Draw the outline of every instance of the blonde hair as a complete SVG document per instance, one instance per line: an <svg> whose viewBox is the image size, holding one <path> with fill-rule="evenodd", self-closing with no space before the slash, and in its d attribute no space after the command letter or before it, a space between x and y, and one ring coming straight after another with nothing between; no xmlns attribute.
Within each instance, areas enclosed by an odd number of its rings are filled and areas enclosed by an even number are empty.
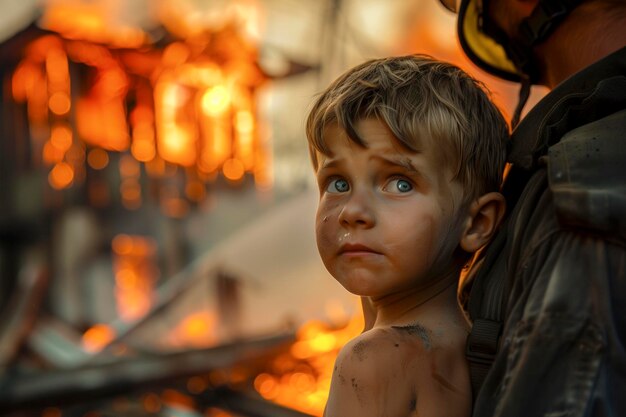
<svg viewBox="0 0 626 417"><path fill-rule="evenodd" d="M363 147L368 147L354 127L359 120L376 117L387 125L400 144L412 151L417 151L427 146L435 146L435 156L447 167L451 168L454 180L460 181L464 188L466 202L490 191L498 190L502 181L506 152L505 147L509 132L507 123L490 98L486 87L456 66L436 60L426 55L412 55L371 60L352 68L337 79L317 98L307 118L306 131L313 166L317 168L317 152L331 155L325 136L326 128L335 124L343 130L352 141Z"/></svg>

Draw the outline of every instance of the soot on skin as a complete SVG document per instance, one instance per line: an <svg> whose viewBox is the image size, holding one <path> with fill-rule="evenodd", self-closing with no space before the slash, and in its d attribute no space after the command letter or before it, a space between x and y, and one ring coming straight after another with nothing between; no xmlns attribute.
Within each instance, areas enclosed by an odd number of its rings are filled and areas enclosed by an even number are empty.
<svg viewBox="0 0 626 417"><path fill-rule="evenodd" d="M422 341L425 348L428 350L432 347L431 346L430 331L420 325L416 323L416 324L404 326L392 326L392 328L400 332L405 333L411 336L415 336L419 337Z"/></svg>
<svg viewBox="0 0 626 417"><path fill-rule="evenodd" d="M367 355L366 349L367 349L368 342L361 340L354 345L352 349L352 352L360 362L362 362L366 359Z"/></svg>

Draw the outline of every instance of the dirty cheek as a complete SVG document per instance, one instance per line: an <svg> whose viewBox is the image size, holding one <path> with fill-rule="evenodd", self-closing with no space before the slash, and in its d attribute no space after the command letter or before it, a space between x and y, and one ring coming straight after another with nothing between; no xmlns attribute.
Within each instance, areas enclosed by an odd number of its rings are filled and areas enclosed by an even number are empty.
<svg viewBox="0 0 626 417"><path fill-rule="evenodd" d="M434 225L434 219L430 216L423 216L416 222L405 222L405 215L399 215L394 218L393 230L409 230L408 240L399 240L395 243L388 243L389 253L405 253L409 244L412 247L414 252L422 259L426 260L429 265L432 260L437 250L432 246L438 245L437 236Z"/></svg>
<svg viewBox="0 0 626 417"><path fill-rule="evenodd" d="M435 240L437 243L436 251L434 252L433 256L437 257L436 262L448 262L454 251L459 244L460 235L460 231L463 224L462 219L458 217L459 221L450 220L444 224L441 224L437 234L438 238Z"/></svg>
<svg viewBox="0 0 626 417"><path fill-rule="evenodd" d="M323 255L324 251L328 249L335 242L334 233L335 225L337 217L334 211L336 211L337 205L330 206L320 203L316 216L316 238L319 252Z"/></svg>
<svg viewBox="0 0 626 417"><path fill-rule="evenodd" d="M429 263L432 262L436 252L436 248L433 248L433 245L436 241L436 233L434 225L434 220L430 217L426 217L424 220L424 227L428 236L427 244L425 250L425 256Z"/></svg>
<svg viewBox="0 0 626 417"><path fill-rule="evenodd" d="M424 231L425 245L422 246L423 254L429 265L436 265L441 261L440 257L445 257L443 253L445 247L450 245L449 241L450 237L446 226L438 223L434 216L430 215L424 217L422 220L423 225L422 230Z"/></svg>
<svg viewBox="0 0 626 417"><path fill-rule="evenodd" d="M332 245L333 241L331 234L328 230L328 226L323 224L319 224L316 228L316 236L317 244L319 252L323 255L329 248Z"/></svg>

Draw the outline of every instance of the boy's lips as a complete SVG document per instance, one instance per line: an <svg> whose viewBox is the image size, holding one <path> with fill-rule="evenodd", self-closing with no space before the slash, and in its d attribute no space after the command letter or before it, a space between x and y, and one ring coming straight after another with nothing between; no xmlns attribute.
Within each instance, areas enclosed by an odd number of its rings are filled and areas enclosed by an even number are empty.
<svg viewBox="0 0 626 417"><path fill-rule="evenodd" d="M339 254L349 254L347 255L354 254L379 254L381 253L365 245L357 243L346 243L341 245L339 250Z"/></svg>

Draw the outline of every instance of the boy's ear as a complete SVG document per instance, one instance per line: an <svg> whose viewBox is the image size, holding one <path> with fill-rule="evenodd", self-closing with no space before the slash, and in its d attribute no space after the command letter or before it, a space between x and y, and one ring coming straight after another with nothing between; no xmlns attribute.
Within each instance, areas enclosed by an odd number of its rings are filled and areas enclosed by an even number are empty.
<svg viewBox="0 0 626 417"><path fill-rule="evenodd" d="M504 197L499 193L495 192L491 192L481 196L470 204L468 212L468 217L460 241L460 245L463 250L470 253L474 253L489 241L496 231L505 214L506 204Z"/></svg>

